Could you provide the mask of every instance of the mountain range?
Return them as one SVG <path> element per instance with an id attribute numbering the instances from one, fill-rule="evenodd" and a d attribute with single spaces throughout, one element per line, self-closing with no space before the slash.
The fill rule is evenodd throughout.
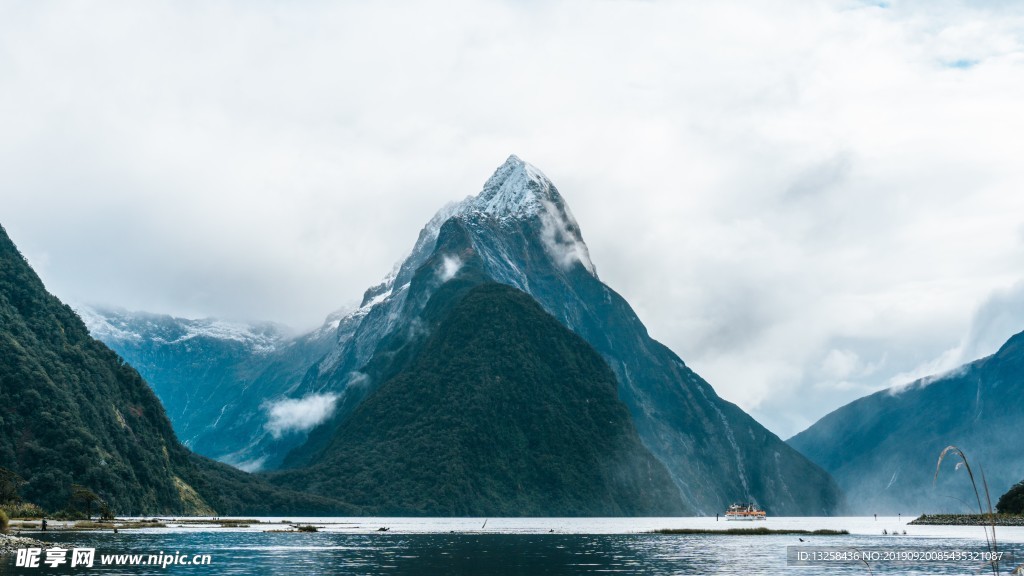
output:
<path id="1" fill-rule="evenodd" d="M 429 353 L 452 345 L 439 330 L 479 308 L 449 298 L 438 301 L 453 281 L 483 288 L 495 283 L 515 290 L 514 294 L 487 291 L 511 318 L 513 308 L 532 317 L 534 311 L 516 307 L 525 296 L 556 323 L 582 341 L 603 361 L 630 426 L 616 423 L 614 438 L 639 438 L 626 459 L 651 472 L 648 492 L 662 493 L 661 471 L 667 473 L 678 499 L 662 498 L 662 513 L 714 514 L 735 500 L 756 500 L 773 515 L 826 515 L 839 511 L 843 495 L 829 475 L 733 404 L 723 399 L 673 352 L 649 336 L 642 322 L 623 298 L 600 280 L 576 219 L 554 184 L 536 168 L 512 155 L 491 177 L 478 195 L 444 206 L 423 228 L 409 256 L 379 284 L 366 290 L 359 309 L 333 317 L 314 333 L 290 339 L 256 326 L 240 330 L 253 338 L 215 337 L 207 334 L 188 337 L 188 320 L 162 318 L 180 332 L 156 338 L 146 324 L 152 316 L 97 310 L 85 315 L 94 333 L 141 370 L 170 408 L 171 416 L 191 446 L 205 454 L 250 469 L 277 470 L 269 478 L 280 485 L 313 490 L 409 513 L 430 509 L 468 514 L 440 496 L 432 508 L 366 491 L 363 501 L 330 477 L 345 478 L 369 488 L 373 481 L 353 477 L 345 463 L 366 453 L 393 454 L 384 448 L 394 430 L 408 429 L 403 421 L 385 429 L 371 423 L 407 412 L 428 429 L 450 426 L 454 438 L 485 423 L 466 420 L 459 406 L 442 406 L 446 394 L 476 399 L 472 382 L 452 382 L 447 393 L 431 396 L 432 373 L 454 374 L 453 366 L 474 358 L 436 358 Z M 608 494 L 594 510 L 655 513 L 643 500 L 623 506 L 618 486 L 635 485 L 636 478 L 623 477 L 609 484 L 605 459 L 623 457 L 607 446 L 580 466 L 592 468 L 591 486 Z M 587 454 L 594 429 L 581 413 L 576 448 Z M 482 485 L 494 486 L 493 462 L 481 471 L 482 461 L 465 471 Z M 515 413 L 529 414 L 528 401 L 551 402 L 538 393 L 514 398 Z M 422 400 L 452 417 L 436 419 L 420 413 L 415 405 Z M 479 355 L 489 356 L 499 341 L 481 336 Z M 470 404 L 475 418 L 494 410 L 493 406 Z M 502 330 L 530 340 L 511 320 Z M 197 400 L 204 404 L 202 412 L 177 409 Z M 517 468 L 535 466 L 513 451 Z M 480 372 L 484 381 L 513 374 Z M 615 413 L 606 397 L 601 405 Z M 593 374 L 603 371 L 587 362 Z M 536 355 L 519 351 L 526 360 Z"/>
<path id="2" fill-rule="evenodd" d="M 490 178 L 480 193 L 443 207 L 422 229 L 409 255 L 378 284 L 367 289 L 358 308 L 332 313 L 318 330 L 295 336 L 279 324 L 187 319 L 106 307 L 80 307 L 80 318 L 49 294 L 4 233 L 1 239 L 0 361 L 5 369 L 0 385 L 0 458 L 27 479 L 24 495 L 52 508 L 66 500 L 71 484 L 88 484 L 121 510 L 240 513 L 288 511 L 412 515 L 639 515 L 716 513 L 735 500 L 756 500 L 773 515 L 883 514 L 970 511 L 976 495 L 962 468 L 949 459 L 935 477 L 938 455 L 950 444 L 962 449 L 995 500 L 1024 476 L 1014 433 L 1022 412 L 1019 375 L 1024 373 L 1024 333 L 1013 337 L 996 353 L 955 370 L 872 394 L 836 410 L 785 443 L 716 392 L 672 351 L 653 339 L 627 302 L 600 279 L 576 219 L 554 184 L 536 168 L 512 155 Z M 232 465 L 227 467 L 191 453 L 188 449 Z M 263 471 L 255 477 L 234 468 Z"/>

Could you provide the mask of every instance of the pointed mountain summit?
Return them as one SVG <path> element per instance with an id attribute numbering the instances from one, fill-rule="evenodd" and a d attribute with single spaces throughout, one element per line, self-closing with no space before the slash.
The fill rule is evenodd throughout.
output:
<path id="1" fill-rule="evenodd" d="M 596 277 L 596 271 L 590 258 L 589 250 L 583 240 L 579 225 L 555 185 L 538 169 L 512 154 L 487 181 L 479 195 L 465 199 L 449 217 L 457 215 L 467 217 L 481 214 L 502 220 L 537 218 L 542 222 L 542 238 L 551 255 L 557 258 L 563 266 L 578 262 Z"/>
<path id="2" fill-rule="evenodd" d="M 444 207 L 421 232 L 411 254 L 378 289 L 356 331 L 318 364 L 293 396 L 331 391 L 339 396 L 333 419 L 312 432 L 304 445 L 290 453 L 284 466 L 301 467 L 328 459 L 336 431 L 377 387 L 395 372 L 366 368 L 380 365 L 382 357 L 399 359 L 422 343 L 427 325 L 422 315 L 432 295 L 465 268 L 493 282 L 509 285 L 531 296 L 548 313 L 589 343 L 606 361 L 618 381 L 618 395 L 627 406 L 644 446 L 666 467 L 685 505 L 694 513 L 715 514 L 737 499 L 755 500 L 777 515 L 832 514 L 842 503 L 840 491 L 828 474 L 784 443 L 732 403 L 723 400 L 675 354 L 652 338 L 626 301 L 598 279 L 577 222 L 557 188 L 537 169 L 513 155 L 495 172 L 478 195 Z"/>
<path id="3" fill-rule="evenodd" d="M 550 203 L 561 199 L 549 180 L 537 169 L 523 161 L 513 154 L 507 159 L 486 182 L 482 190 L 477 196 L 468 198 L 464 203 L 465 209 L 481 212 L 496 217 L 512 217 L 536 214 L 544 208 L 542 202 Z"/>
<path id="4" fill-rule="evenodd" d="M 525 219 L 536 217 L 542 224 L 541 233 L 545 248 L 564 267 L 578 262 L 592 274 L 597 275 L 578 224 L 556 187 L 540 170 L 512 154 L 486 183 L 479 195 L 466 199 L 457 214 L 467 216 L 482 214 L 500 219 Z"/>

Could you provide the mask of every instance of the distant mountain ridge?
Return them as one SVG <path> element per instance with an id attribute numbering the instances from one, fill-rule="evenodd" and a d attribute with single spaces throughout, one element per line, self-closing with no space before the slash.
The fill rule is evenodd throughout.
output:
<path id="1" fill-rule="evenodd" d="M 152 341 L 170 344 L 178 344 L 205 338 L 214 340 L 238 342 L 254 353 L 271 353 L 287 341 L 287 328 L 271 323 L 248 324 L 212 319 L 190 319 L 140 312 L 131 312 L 119 309 L 82 307 L 77 311 L 93 335 L 127 341 Z"/>
<path id="2" fill-rule="evenodd" d="M 848 496 L 850 511 L 863 514 L 914 514 L 944 512 L 977 512 L 975 494 L 963 469 L 957 470 L 955 459 L 945 461 L 933 488 L 933 482 L 938 456 L 947 445 L 955 445 L 964 451 L 977 475 L 978 487 L 982 490 L 980 472 L 984 472 L 993 502 L 1024 476 L 1024 458 L 1021 451 L 1020 423 L 1024 417 L 1024 332 L 1011 337 L 995 354 L 965 365 L 946 374 L 925 378 L 907 385 L 877 392 L 838 408 L 787 442 L 834 475 Z"/>
<path id="3" fill-rule="evenodd" d="M 142 374 L 164 405 L 177 433 L 188 447 L 202 454 L 247 470 L 278 466 L 260 447 L 261 442 L 274 442 L 265 427 L 267 404 L 283 398 L 298 386 L 308 368 L 333 348 L 343 313 L 331 314 L 319 330 L 293 337 L 285 327 L 267 322 L 248 324 L 210 319 L 191 319 L 108 308 L 79 306 L 77 310 L 93 336 L 109 346 Z M 279 453 L 281 459 L 292 446 L 285 442 Z"/>

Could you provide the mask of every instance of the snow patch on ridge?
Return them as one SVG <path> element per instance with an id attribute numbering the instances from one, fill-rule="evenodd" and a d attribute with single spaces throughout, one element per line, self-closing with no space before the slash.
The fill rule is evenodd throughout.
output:
<path id="1" fill-rule="evenodd" d="M 182 322 L 182 326 L 187 333 L 169 343 L 173 344 L 200 337 L 206 337 L 218 340 L 231 340 L 240 342 L 250 346 L 256 353 L 268 353 L 274 351 L 277 345 L 277 339 L 254 331 L 252 327 L 242 324 L 218 320 L 198 320 Z"/>
<path id="2" fill-rule="evenodd" d="M 343 320 L 349 317 L 353 312 L 352 307 L 343 307 L 333 312 L 327 316 L 323 324 L 312 333 L 313 337 L 318 339 L 326 336 L 335 333 L 340 326 Z"/>
<path id="3" fill-rule="evenodd" d="M 387 291 L 377 295 L 373 297 L 370 301 L 363 305 L 360 309 L 363 310 L 368 311 L 378 304 L 386 300 L 392 294 L 392 290 L 388 289 Z"/>

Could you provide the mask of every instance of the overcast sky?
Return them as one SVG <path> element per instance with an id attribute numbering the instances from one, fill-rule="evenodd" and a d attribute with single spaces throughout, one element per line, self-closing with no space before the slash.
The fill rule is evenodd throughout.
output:
<path id="1" fill-rule="evenodd" d="M 0 5 L 0 221 L 56 296 L 73 303 L 105 304 L 177 315 L 270 320 L 310 329 L 328 313 L 356 300 L 410 250 L 420 228 L 442 204 L 474 193 L 511 152 L 541 168 L 557 185 L 578 219 L 601 279 L 628 298 L 650 330 L 718 389 L 785 439 L 852 398 L 991 353 L 1024 322 L 1024 11 L 1017 2 L 716 1 L 426 2 L 58 2 L 1 0 Z"/>

